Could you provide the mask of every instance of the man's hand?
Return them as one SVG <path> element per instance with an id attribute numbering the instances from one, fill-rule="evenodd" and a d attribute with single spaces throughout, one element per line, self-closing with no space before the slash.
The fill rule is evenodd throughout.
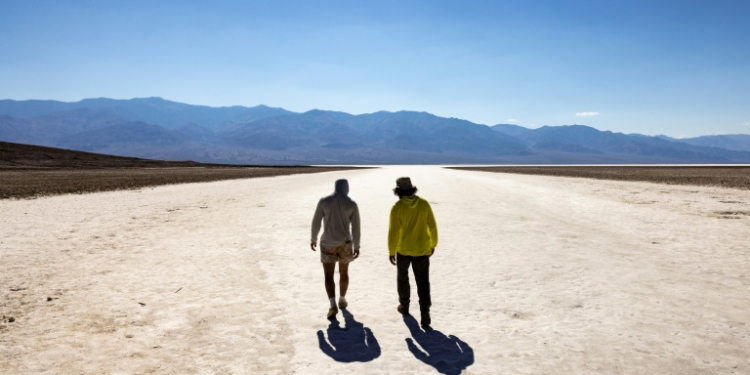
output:
<path id="1" fill-rule="evenodd" d="M 312 251 L 316 251 L 316 249 L 317 243 L 315 241 L 311 241 L 311 242 L 310 246 Z"/>
<path id="2" fill-rule="evenodd" d="M 395 255 L 393 256 L 389 256 L 389 260 L 391 264 L 395 266 L 396 264 L 396 259 Z"/>
<path id="3" fill-rule="evenodd" d="M 360 254 L 360 250 L 358 249 L 354 249 L 352 254 L 353 256 L 353 260 L 354 260 L 358 258 Z"/>
<path id="4" fill-rule="evenodd" d="M 430 256 L 434 255 L 435 251 L 435 248 L 433 248 L 432 247 L 431 252 L 429 256 L 432 257 Z"/>

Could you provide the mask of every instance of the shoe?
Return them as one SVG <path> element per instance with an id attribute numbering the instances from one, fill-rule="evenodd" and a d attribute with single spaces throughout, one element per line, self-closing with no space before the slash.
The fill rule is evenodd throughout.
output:
<path id="1" fill-rule="evenodd" d="M 339 299 L 338 303 L 338 307 L 341 309 L 343 309 L 347 308 L 348 304 L 348 302 L 344 299 Z"/>
<path id="2" fill-rule="evenodd" d="M 336 316 L 338 312 L 338 308 L 334 306 L 332 307 L 330 307 L 330 308 L 327 315 L 327 319 L 332 319 Z"/>
<path id="3" fill-rule="evenodd" d="M 422 312 L 421 317 L 421 322 L 420 322 L 422 327 L 430 326 L 431 324 L 431 320 L 429 312 Z"/>
<path id="4" fill-rule="evenodd" d="M 398 312 L 402 314 L 403 315 L 409 315 L 409 309 L 408 305 L 399 305 L 397 308 Z"/>

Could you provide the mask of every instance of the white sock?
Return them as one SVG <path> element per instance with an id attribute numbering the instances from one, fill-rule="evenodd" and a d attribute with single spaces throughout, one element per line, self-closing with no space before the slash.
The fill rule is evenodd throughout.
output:
<path id="1" fill-rule="evenodd" d="M 332 307 L 336 307 L 335 298 L 336 297 L 333 297 L 329 299 L 330 303 L 331 308 Z"/>
<path id="2" fill-rule="evenodd" d="M 340 302 L 345 302 L 346 300 L 344 296 L 340 296 L 339 299 Z"/>

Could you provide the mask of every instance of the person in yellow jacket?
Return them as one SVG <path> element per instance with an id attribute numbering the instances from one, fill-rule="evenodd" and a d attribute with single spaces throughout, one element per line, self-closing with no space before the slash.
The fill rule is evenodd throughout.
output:
<path id="1" fill-rule="evenodd" d="M 438 241 L 438 234 L 436 222 L 429 203 L 424 199 L 416 195 L 417 187 L 413 186 L 409 177 L 398 178 L 393 193 L 399 197 L 399 201 L 394 204 L 390 212 L 388 241 L 389 253 L 389 261 L 397 267 L 397 286 L 399 298 L 398 311 L 404 315 L 409 315 L 410 292 L 409 269 L 411 265 L 416 283 L 421 315 L 421 326 L 427 326 L 431 325 L 430 310 L 431 304 L 429 274 L 430 257 L 434 254 Z"/>

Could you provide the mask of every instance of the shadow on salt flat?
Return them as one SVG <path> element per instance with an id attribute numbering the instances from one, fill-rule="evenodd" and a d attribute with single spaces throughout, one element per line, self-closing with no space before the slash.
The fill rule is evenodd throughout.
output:
<path id="1" fill-rule="evenodd" d="M 317 332 L 320 349 L 327 355 L 338 362 L 367 362 L 373 360 L 381 355 L 381 350 L 377 340 L 371 330 L 355 320 L 352 314 L 346 309 L 341 309 L 342 313 L 344 317 L 345 327 L 342 328 L 338 320 L 332 319 L 327 331 L 327 341 L 322 329 Z"/>
<path id="2" fill-rule="evenodd" d="M 428 327 L 422 330 L 414 317 L 410 315 L 404 315 L 404 322 L 408 327 L 413 338 L 407 338 L 406 342 L 410 352 L 418 359 L 427 364 L 434 367 L 438 372 L 448 375 L 457 375 L 474 363 L 474 353 L 472 348 L 457 337 L 452 335 L 447 336 L 441 332 Z"/>

